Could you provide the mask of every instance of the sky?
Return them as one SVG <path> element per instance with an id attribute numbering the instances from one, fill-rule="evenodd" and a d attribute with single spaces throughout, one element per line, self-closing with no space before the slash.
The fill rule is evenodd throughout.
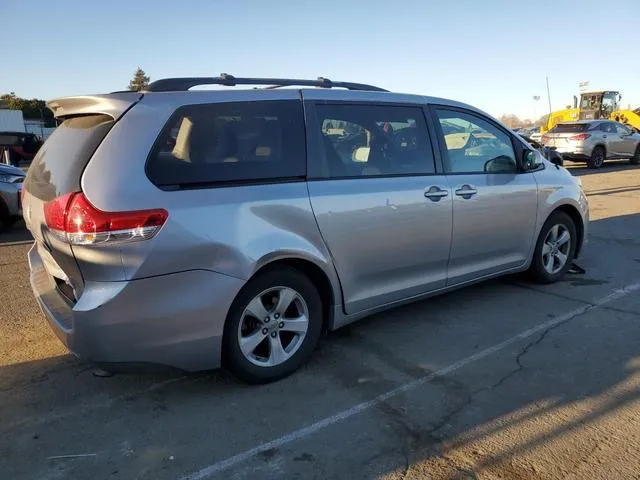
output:
<path id="1" fill-rule="evenodd" d="M 619 0 L 615 2 L 560 0 L 515 1 L 503 0 L 186 0 L 179 2 L 164 0 L 101 1 L 73 0 L 0 0 L 0 45 L 5 55 L 0 71 L 0 94 L 13 91 L 20 97 L 49 99 L 69 95 L 109 92 L 126 88 L 138 65 L 153 79 L 178 76 L 216 76 L 223 72 L 238 76 L 312 78 L 322 76 L 335 80 L 369 83 L 394 91 L 444 97 L 472 104 L 496 116 L 511 112 L 525 119 L 543 115 L 549 108 L 545 77 L 549 78 L 552 110 L 557 110 L 572 102 L 581 81 L 588 81 L 590 89 L 620 90 L 624 106 L 640 107 L 640 71 L 638 30 L 640 23 L 640 0 Z"/>

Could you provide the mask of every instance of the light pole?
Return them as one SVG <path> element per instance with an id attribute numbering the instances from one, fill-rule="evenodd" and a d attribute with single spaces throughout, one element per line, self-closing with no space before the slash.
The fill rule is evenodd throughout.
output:
<path id="1" fill-rule="evenodd" d="M 535 95 L 532 97 L 534 101 L 534 117 L 533 119 L 534 127 L 537 121 L 537 104 L 541 97 L 539 95 Z"/>

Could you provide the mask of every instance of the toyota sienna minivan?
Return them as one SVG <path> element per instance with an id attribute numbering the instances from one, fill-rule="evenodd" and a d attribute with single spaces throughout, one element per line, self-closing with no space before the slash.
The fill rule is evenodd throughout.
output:
<path id="1" fill-rule="evenodd" d="M 190 371 L 225 367 L 246 382 L 261 383 L 280 379 L 298 369 L 311 355 L 323 331 L 336 329 L 370 314 L 501 275 L 528 270 L 535 280 L 548 283 L 560 280 L 582 248 L 587 234 L 588 204 L 580 183 L 566 170 L 549 162 L 501 123 L 474 107 L 450 100 L 389 92 L 370 85 L 319 80 L 239 78 L 224 74 L 219 77 L 163 79 L 150 84 L 147 91 L 61 98 L 48 103 L 60 124 L 34 158 L 23 188 L 23 217 L 36 242 L 28 253 L 33 291 L 54 332 L 75 355 L 109 369 L 148 364 L 160 364 Z M 250 85 L 247 89 L 189 90 L 195 86 L 212 84 L 225 86 Z"/>

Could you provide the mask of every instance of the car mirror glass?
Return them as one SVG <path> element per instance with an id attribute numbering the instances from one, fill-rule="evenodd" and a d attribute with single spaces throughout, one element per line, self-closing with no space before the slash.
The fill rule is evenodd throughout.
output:
<path id="1" fill-rule="evenodd" d="M 487 161 L 484 166 L 484 171 L 487 173 L 512 173 L 516 171 L 516 164 L 514 160 L 510 157 L 502 155 Z"/>
<path id="2" fill-rule="evenodd" d="M 523 154 L 523 166 L 524 170 L 532 170 L 537 164 L 537 157 L 536 152 L 535 152 L 531 150 L 525 150 Z"/>

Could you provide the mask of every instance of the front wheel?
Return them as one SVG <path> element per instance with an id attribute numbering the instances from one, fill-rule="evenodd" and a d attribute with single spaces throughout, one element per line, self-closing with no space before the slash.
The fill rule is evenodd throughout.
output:
<path id="1" fill-rule="evenodd" d="M 538 238 L 531 265 L 530 272 L 535 280 L 542 283 L 552 283 L 561 279 L 570 267 L 574 257 L 578 241 L 575 224 L 569 215 L 563 212 L 554 212 L 545 223 Z"/>
<path id="2" fill-rule="evenodd" d="M 278 380 L 294 372 L 309 359 L 318 342 L 322 328 L 322 303 L 320 295 L 311 281 L 299 271 L 289 268 L 280 268 L 260 274 L 249 282 L 241 291 L 230 309 L 225 326 L 223 342 L 223 352 L 225 365 L 235 376 L 249 383 L 266 383 Z"/>

